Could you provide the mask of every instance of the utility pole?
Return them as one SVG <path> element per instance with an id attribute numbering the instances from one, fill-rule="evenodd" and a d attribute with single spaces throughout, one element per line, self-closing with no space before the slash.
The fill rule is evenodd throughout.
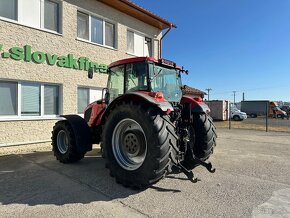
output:
<path id="1" fill-rule="evenodd" d="M 233 91 L 234 97 L 234 106 L 235 104 L 235 100 L 236 92 L 238 91 Z"/>
<path id="2" fill-rule="evenodd" d="M 210 100 L 209 96 L 211 96 L 209 94 L 212 89 L 211 88 L 207 88 L 206 90 L 208 93 L 208 102 Z"/>

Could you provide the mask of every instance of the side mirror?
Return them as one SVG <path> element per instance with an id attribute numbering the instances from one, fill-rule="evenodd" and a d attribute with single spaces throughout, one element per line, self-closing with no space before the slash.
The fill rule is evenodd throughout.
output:
<path id="1" fill-rule="evenodd" d="M 88 73 L 88 78 L 91 79 L 93 78 L 94 70 L 93 68 L 89 68 Z"/>

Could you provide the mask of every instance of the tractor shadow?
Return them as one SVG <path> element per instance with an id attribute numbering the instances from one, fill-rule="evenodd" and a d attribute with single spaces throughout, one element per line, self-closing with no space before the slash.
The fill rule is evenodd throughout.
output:
<path id="1" fill-rule="evenodd" d="M 88 153 L 85 158 L 77 163 L 71 164 L 62 164 L 57 161 L 51 152 L 37 152 L 28 154 L 0 156 L 0 184 L 1 188 L 0 197 L 0 204 L 4 205 L 15 204 L 24 204 L 32 206 L 48 204 L 59 205 L 71 204 L 75 203 L 86 204 L 98 201 L 111 201 L 117 199 L 123 199 L 132 195 L 136 195 L 147 190 L 143 189 L 133 190 L 116 183 L 114 178 L 109 175 L 109 171 L 105 166 L 105 161 L 101 156 L 99 149 L 95 149 Z M 162 192 L 180 192 L 179 190 L 163 188 L 156 184 L 148 188 L 148 190 Z"/>

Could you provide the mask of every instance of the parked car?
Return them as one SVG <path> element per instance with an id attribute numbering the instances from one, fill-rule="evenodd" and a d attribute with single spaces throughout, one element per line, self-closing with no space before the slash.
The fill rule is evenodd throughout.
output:
<path id="1" fill-rule="evenodd" d="M 235 107 L 231 107 L 231 119 L 232 119 L 236 121 L 241 121 L 247 119 L 247 115 L 246 113 L 241 111 Z"/>

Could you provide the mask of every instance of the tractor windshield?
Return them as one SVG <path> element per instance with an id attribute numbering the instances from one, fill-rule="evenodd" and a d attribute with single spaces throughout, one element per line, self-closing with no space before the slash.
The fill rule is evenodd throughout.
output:
<path id="1" fill-rule="evenodd" d="M 166 100 L 170 102 L 180 102 L 182 96 L 181 85 L 181 81 L 180 74 L 178 70 L 174 68 L 170 68 L 163 66 L 154 64 L 150 64 L 149 67 L 149 72 L 151 80 L 151 89 L 156 92 L 159 91 L 163 93 Z"/>

